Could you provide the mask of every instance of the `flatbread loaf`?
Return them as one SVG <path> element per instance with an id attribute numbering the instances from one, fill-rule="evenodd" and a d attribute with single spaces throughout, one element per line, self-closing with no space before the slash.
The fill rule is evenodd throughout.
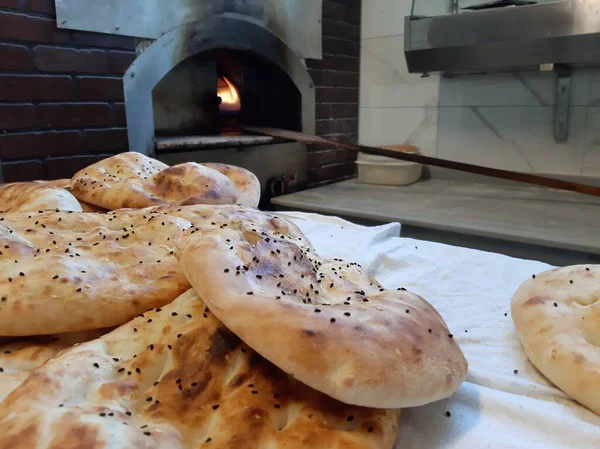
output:
<path id="1" fill-rule="evenodd" d="M 528 358 L 542 374 L 567 394 L 596 413 L 600 415 L 600 265 L 577 265 L 554 269 L 536 275 L 522 284 L 514 294 L 511 305 L 511 314 L 520 339 Z"/>
<path id="2" fill-rule="evenodd" d="M 203 163 L 202 165 L 218 171 L 228 177 L 235 185 L 239 193 L 237 204 L 252 207 L 257 207 L 260 201 L 261 191 L 260 183 L 257 177 L 250 171 L 240 167 L 218 163 Z"/>
<path id="3" fill-rule="evenodd" d="M 14 339 L 0 345 L 0 402 L 28 376 L 30 370 L 40 365 L 65 349 L 77 344 L 95 339 L 108 332 L 110 329 L 96 330 L 46 336 L 42 336 Z"/>
<path id="4" fill-rule="evenodd" d="M 191 289 L 166 307 L 146 313 L 103 337 L 68 350 L 36 369 L 0 405 L 0 447 L 49 449 L 68 448 L 156 448 L 189 449 L 203 447 L 218 449 L 242 448 L 391 449 L 397 429 L 398 411 L 366 409 L 339 403 L 295 381 L 254 352 L 219 322 L 195 293 Z"/>
<path id="5" fill-rule="evenodd" d="M 36 212 L 40 210 L 53 210 L 58 209 L 60 210 L 82 212 L 82 208 L 77 200 L 72 194 L 61 188 L 57 187 L 45 182 L 23 182 L 0 185 L 0 213 L 5 212 Z"/>
<path id="6" fill-rule="evenodd" d="M 243 221 L 231 220 L 224 229 L 218 222 L 213 226 L 199 226 L 185 232 L 179 241 L 177 254 L 185 274 L 194 288 L 220 320 L 247 344 L 278 367 L 311 387 L 345 403 L 378 408 L 399 408 L 417 406 L 451 396 L 468 374 L 466 360 L 439 313 L 421 297 L 406 291 L 390 291 L 384 289 L 358 266 L 337 260 L 327 261 L 319 259 L 304 236 L 289 237 L 290 233 L 281 225 L 278 230 L 265 230 Z"/>
<path id="7" fill-rule="evenodd" d="M 143 311 L 169 303 L 190 286 L 173 254 L 179 234 L 194 223 L 227 223 L 231 217 L 252 222 L 265 229 L 275 229 L 280 221 L 256 210 L 235 206 L 190 206 L 177 208 L 164 206 L 155 208 L 115 211 L 105 214 L 58 212 L 2 214 L 0 221 L 0 335 L 11 336 L 45 335 L 121 325 Z"/>
<path id="8" fill-rule="evenodd" d="M 105 209 L 112 210 L 123 208 L 142 208 L 164 204 L 175 205 L 210 204 L 235 204 L 238 199 L 238 191 L 231 180 L 217 171 L 196 163 L 186 163 L 170 167 L 158 161 L 136 152 L 125 152 L 98 162 L 76 173 L 71 181 L 72 192 L 78 199 Z"/>

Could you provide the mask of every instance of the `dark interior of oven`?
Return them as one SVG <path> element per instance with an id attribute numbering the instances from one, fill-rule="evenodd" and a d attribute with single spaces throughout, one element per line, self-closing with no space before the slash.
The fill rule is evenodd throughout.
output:
<path id="1" fill-rule="evenodd" d="M 301 102 L 301 94 L 293 82 L 283 70 L 267 60 L 254 53 L 234 50 L 217 50 L 196 55 L 179 64 L 162 79 L 153 91 L 153 99 L 155 130 L 156 137 L 191 136 L 223 136 L 248 134 L 243 131 L 242 126 L 266 126 L 300 131 L 302 127 Z M 239 106 L 229 104 L 228 91 L 233 89 L 239 98 Z"/>

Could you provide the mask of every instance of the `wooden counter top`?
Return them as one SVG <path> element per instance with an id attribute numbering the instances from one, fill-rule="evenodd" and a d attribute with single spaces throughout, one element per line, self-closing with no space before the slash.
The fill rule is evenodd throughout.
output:
<path id="1" fill-rule="evenodd" d="M 440 179 L 429 179 L 404 187 L 359 184 L 355 179 L 273 198 L 272 203 L 279 207 L 290 209 L 323 213 L 382 222 L 394 222 L 427 228 L 532 244 L 596 254 L 600 254 L 600 198 L 568 192 L 517 184 L 489 184 Z"/>

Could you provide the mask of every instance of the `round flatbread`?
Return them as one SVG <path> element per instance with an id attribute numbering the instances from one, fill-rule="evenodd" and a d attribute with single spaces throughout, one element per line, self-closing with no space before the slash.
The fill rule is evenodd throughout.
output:
<path id="1" fill-rule="evenodd" d="M 278 449 L 391 449 L 397 432 L 399 411 L 369 409 L 342 404 L 295 381 L 254 352 L 218 321 L 194 291 L 190 290 L 167 306 L 147 313 L 97 340 L 67 350 L 33 371 L 0 405 L 0 448 L 16 447 L 44 449 L 83 447 L 121 449 L 138 448 L 155 449 L 190 449 L 203 447 L 217 449 L 246 448 L 254 447 Z"/>
<path id="2" fill-rule="evenodd" d="M 82 208 L 77 200 L 73 195 L 62 188 L 54 186 L 46 182 L 23 182 L 0 185 L 0 213 L 7 212 L 36 212 L 42 210 L 60 210 L 81 212 Z"/>
<path id="3" fill-rule="evenodd" d="M 228 177 L 235 185 L 238 191 L 239 195 L 237 202 L 238 204 L 250 207 L 257 207 L 260 201 L 261 191 L 260 183 L 257 177 L 250 171 L 240 167 L 218 163 L 203 163 L 202 165 L 218 171 Z"/>
<path id="4" fill-rule="evenodd" d="M 99 207 L 110 210 L 125 208 L 141 208 L 159 205 L 228 204 L 235 204 L 238 199 L 238 191 L 231 180 L 217 171 L 196 163 L 185 163 L 170 167 L 161 162 L 136 152 L 125 152 L 98 162 L 76 173 L 71 181 L 71 191 L 78 199 Z"/>
<path id="5" fill-rule="evenodd" d="M 226 222 L 231 218 L 251 221 L 266 229 L 274 228 L 278 222 L 260 211 L 239 206 L 198 206 L 176 207 L 166 206 L 143 209 L 123 209 L 104 214 L 56 212 L 3 214 L 0 218 L 0 335 L 11 336 L 43 335 L 122 325 L 141 312 L 167 304 L 190 287 L 174 255 L 177 237 L 194 223 Z"/>
<path id="6" fill-rule="evenodd" d="M 0 402 L 26 378 L 31 370 L 57 355 L 61 351 L 74 345 L 97 338 L 111 330 L 103 329 L 47 336 L 39 336 L 13 339 L 0 344 Z"/>
<path id="7" fill-rule="evenodd" d="M 538 274 L 522 284 L 514 294 L 511 305 L 512 317 L 523 347 L 529 359 L 542 374 L 567 394 L 596 413 L 600 415 L 600 265 L 578 265 L 559 268 Z"/>
<path id="8" fill-rule="evenodd" d="M 186 277 L 218 318 L 247 344 L 277 366 L 309 386 L 345 403 L 379 408 L 399 408 L 417 406 L 451 396 L 467 376 L 467 362 L 440 314 L 425 299 L 406 291 L 386 291 L 356 264 L 321 260 L 301 233 L 282 220 L 276 229 L 264 229 L 249 221 L 231 220 L 226 224 L 217 222 L 211 226 L 197 224 L 195 228 L 184 233 L 179 242 L 177 254 Z"/>

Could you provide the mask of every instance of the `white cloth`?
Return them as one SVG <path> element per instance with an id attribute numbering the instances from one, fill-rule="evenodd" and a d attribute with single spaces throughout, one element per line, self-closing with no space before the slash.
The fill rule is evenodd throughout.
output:
<path id="1" fill-rule="evenodd" d="M 403 411 L 399 435 L 395 448 L 400 449 L 508 449 L 537 449 L 600 448 L 600 417 L 572 400 L 543 377 L 528 360 L 519 342 L 510 314 L 510 300 L 517 287 L 533 274 L 552 268 L 544 263 L 513 258 L 498 254 L 399 237 L 400 224 L 372 227 L 363 227 L 334 218 L 293 212 L 281 214 L 296 223 L 307 236 L 322 257 L 337 257 L 358 263 L 387 288 L 404 287 L 426 298 L 441 313 L 469 362 L 468 379 L 450 399 Z"/>

